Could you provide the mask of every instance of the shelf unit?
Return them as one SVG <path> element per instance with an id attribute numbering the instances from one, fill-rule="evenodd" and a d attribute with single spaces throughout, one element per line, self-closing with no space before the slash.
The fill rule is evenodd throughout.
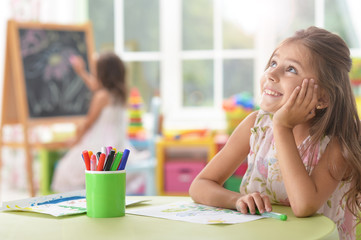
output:
<path id="1" fill-rule="evenodd" d="M 157 190 L 159 195 L 188 195 L 188 188 L 195 176 L 213 157 L 216 153 L 216 146 L 213 137 L 211 137 L 176 139 L 159 139 L 156 145 L 157 166 L 156 170 Z M 174 178 L 178 177 L 184 180 L 184 182 L 178 184 L 178 191 L 176 186 L 179 179 L 166 183 L 166 179 Z M 171 175 L 168 175 L 166 170 L 168 170 L 168 174 L 172 171 Z M 174 187 L 174 190 L 168 189 Z"/>

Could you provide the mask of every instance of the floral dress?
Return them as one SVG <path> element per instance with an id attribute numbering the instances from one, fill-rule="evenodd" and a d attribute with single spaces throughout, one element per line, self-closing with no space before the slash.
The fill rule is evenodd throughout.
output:
<path id="1" fill-rule="evenodd" d="M 250 148 L 250 152 L 248 155 L 248 168 L 243 178 L 240 188 L 240 194 L 246 194 L 257 191 L 269 197 L 272 204 L 290 205 L 282 177 L 277 156 L 273 134 L 272 114 L 260 110 L 256 119 L 254 127 L 251 129 Z M 339 233 L 340 239 L 355 239 L 355 228 L 353 228 L 355 221 L 354 217 L 348 210 L 346 206 L 346 200 L 341 198 L 350 187 L 350 183 L 340 182 L 336 189 L 327 201 L 318 211 L 331 219 L 336 223 Z M 322 154 L 325 150 L 330 140 L 329 136 L 324 136 L 315 148 L 315 158 L 311 158 L 311 153 L 306 151 L 302 157 L 305 168 L 309 163 L 310 159 L 315 159 L 310 169 L 310 174 L 313 168 L 318 162 Z M 307 137 L 302 144 L 298 148 L 301 155 L 311 137 Z"/>

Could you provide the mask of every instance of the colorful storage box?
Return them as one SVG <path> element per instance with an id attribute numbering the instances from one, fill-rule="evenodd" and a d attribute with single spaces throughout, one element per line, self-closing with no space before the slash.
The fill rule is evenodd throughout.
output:
<path id="1" fill-rule="evenodd" d="M 247 160 L 245 160 L 235 172 L 234 175 L 239 177 L 243 177 L 246 171 L 247 171 L 248 165 Z"/>
<path id="2" fill-rule="evenodd" d="M 180 162 L 167 162 L 165 165 L 165 192 L 187 192 L 193 180 L 204 167 L 205 167 L 206 163 L 197 161 L 197 162 L 184 161 Z"/>

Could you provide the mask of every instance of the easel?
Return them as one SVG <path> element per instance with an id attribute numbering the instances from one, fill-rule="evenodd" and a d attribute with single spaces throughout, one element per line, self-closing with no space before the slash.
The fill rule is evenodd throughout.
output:
<path id="1" fill-rule="evenodd" d="M 30 128 L 40 124 L 51 124 L 63 122 L 78 122 L 83 120 L 85 116 L 51 117 L 34 119 L 29 116 L 27 93 L 21 53 L 18 28 L 34 28 L 56 30 L 85 31 L 86 36 L 88 59 L 94 48 L 93 41 L 93 37 L 90 23 L 70 26 L 64 25 L 33 23 L 21 23 L 10 20 L 7 27 L 6 51 L 5 56 L 4 81 L 3 85 L 2 110 L 0 128 L 0 149 L 4 146 L 15 148 L 22 148 L 25 152 L 25 166 L 26 168 L 28 188 L 30 196 L 35 196 L 35 190 L 33 181 L 32 160 L 32 155 L 31 150 L 35 148 L 57 149 L 63 147 L 64 143 L 52 143 L 48 144 L 34 143 L 30 143 L 28 133 Z M 4 142 L 2 135 L 4 125 L 20 124 L 22 128 L 23 136 L 23 142 Z M 2 162 L 1 159 L 1 150 L 0 152 L 0 181 L 1 179 Z M 92 64 L 88 64 L 92 71 Z"/>

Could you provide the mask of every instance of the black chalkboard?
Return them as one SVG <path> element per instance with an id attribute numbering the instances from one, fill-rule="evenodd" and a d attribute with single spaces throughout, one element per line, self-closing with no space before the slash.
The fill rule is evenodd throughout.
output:
<path id="1" fill-rule="evenodd" d="M 73 70 L 69 60 L 72 55 L 78 55 L 84 58 L 88 70 L 89 69 L 88 56 L 88 49 L 85 31 L 61 30 L 33 28 L 26 27 L 18 29 L 21 56 L 24 74 L 24 79 L 26 87 L 26 91 L 29 116 L 31 118 L 62 117 L 84 115 L 87 113 L 91 97 L 91 93 L 78 75 Z"/>

